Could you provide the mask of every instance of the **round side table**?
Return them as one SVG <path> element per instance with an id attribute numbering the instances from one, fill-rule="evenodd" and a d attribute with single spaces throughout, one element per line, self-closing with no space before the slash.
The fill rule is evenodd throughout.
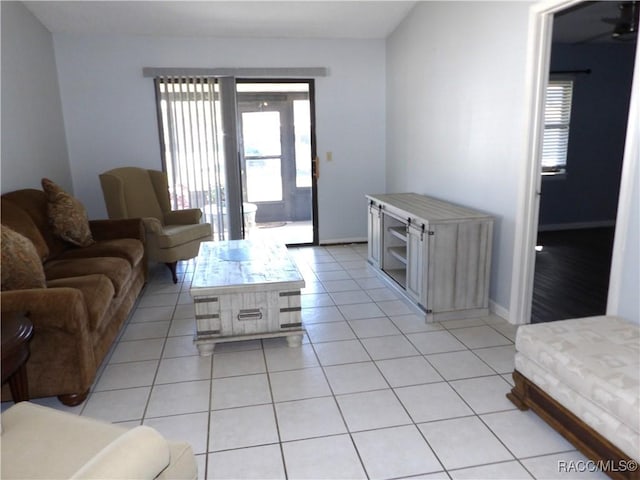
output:
<path id="1" fill-rule="evenodd" d="M 29 341 L 33 333 L 33 327 L 31 321 L 23 315 L 19 314 L 7 314 L 2 316 L 1 322 L 1 381 L 3 385 L 8 380 L 14 402 L 25 401 L 29 399 L 27 374 L 26 373 L 26 362 L 30 354 L 29 345 Z"/>

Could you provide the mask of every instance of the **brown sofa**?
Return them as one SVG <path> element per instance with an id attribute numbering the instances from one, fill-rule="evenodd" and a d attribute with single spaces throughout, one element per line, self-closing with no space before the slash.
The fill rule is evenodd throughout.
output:
<path id="1" fill-rule="evenodd" d="M 84 401 L 95 378 L 96 372 L 119 332 L 146 281 L 147 265 L 143 241 L 144 235 L 141 219 L 89 221 L 94 243 L 87 247 L 76 247 L 53 235 L 47 216 L 47 198 L 43 190 L 25 189 L 4 194 L 0 197 L 2 224 L 27 237 L 33 244 L 43 264 L 47 288 L 37 288 L 1 291 L 1 315 L 11 312 L 26 312 L 34 327 L 34 333 L 30 343 L 31 355 L 27 362 L 27 372 L 30 398 L 56 395 L 65 405 L 76 405 Z M 12 399 L 6 384 L 2 390 L 2 401 Z"/>

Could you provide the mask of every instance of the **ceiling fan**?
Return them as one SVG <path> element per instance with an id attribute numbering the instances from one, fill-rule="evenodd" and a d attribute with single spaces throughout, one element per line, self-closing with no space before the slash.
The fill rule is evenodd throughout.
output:
<path id="1" fill-rule="evenodd" d="M 615 18 L 602 18 L 601 20 L 605 23 L 615 25 L 610 36 L 615 40 L 623 41 L 632 40 L 636 37 L 638 29 L 640 6 L 638 1 L 627 1 L 618 3 L 619 17 Z"/>
<path id="2" fill-rule="evenodd" d="M 624 1 L 620 2 L 596 1 L 584 1 L 556 15 L 557 18 L 567 15 L 584 15 L 584 22 L 588 22 L 590 28 L 600 32 L 582 39 L 572 42 L 574 44 L 580 44 L 591 43 L 595 41 L 601 42 L 607 39 L 614 42 L 634 41 L 637 37 L 639 22 L 638 14 L 640 13 L 640 1 Z M 608 16 L 598 18 L 594 18 L 594 14 L 587 13 L 596 8 L 593 13 L 600 12 Z M 607 27 L 605 31 L 595 25 L 603 23 L 613 25 L 613 27 Z M 610 16 L 615 12 L 619 14 L 615 17 Z"/>

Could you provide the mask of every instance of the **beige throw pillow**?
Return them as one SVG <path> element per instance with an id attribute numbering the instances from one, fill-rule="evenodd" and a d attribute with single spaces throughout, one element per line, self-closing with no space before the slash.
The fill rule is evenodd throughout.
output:
<path id="1" fill-rule="evenodd" d="M 34 288 L 46 288 L 46 283 L 43 265 L 34 245 L 30 240 L 6 226 L 2 224 L 1 229 L 1 291 Z"/>
<path id="2" fill-rule="evenodd" d="M 89 226 L 88 217 L 85 209 L 81 203 L 75 198 L 67 193 L 59 186 L 49 179 L 43 178 L 42 183 L 43 189 L 47 195 L 48 203 L 47 214 L 54 234 L 60 238 L 68 242 L 81 247 L 85 247 L 94 243 Z"/>

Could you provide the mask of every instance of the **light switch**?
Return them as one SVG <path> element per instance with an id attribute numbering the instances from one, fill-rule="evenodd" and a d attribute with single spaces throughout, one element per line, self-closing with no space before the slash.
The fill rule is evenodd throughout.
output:
<path id="1" fill-rule="evenodd" d="M 333 156 L 332 152 L 328 151 L 326 154 L 326 160 L 329 162 L 333 160 Z"/>

